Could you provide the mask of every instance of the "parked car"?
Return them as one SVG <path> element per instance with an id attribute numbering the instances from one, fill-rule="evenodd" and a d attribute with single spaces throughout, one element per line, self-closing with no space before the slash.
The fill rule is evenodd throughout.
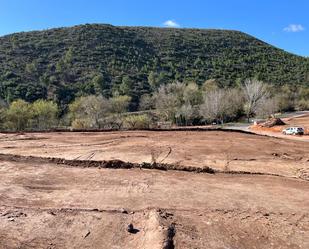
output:
<path id="1" fill-rule="evenodd" d="M 301 127 L 290 127 L 285 129 L 281 132 L 285 135 L 303 135 L 304 133 L 304 129 Z"/>

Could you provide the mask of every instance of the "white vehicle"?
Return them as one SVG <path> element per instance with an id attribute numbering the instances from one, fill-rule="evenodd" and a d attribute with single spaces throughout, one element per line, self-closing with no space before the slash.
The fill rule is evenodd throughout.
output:
<path id="1" fill-rule="evenodd" d="M 304 133 L 304 129 L 300 127 L 290 127 L 285 129 L 281 132 L 285 135 L 303 135 Z"/>

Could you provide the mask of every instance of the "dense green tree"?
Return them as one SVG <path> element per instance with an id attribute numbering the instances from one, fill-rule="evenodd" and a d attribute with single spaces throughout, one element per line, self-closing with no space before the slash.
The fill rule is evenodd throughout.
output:
<path id="1" fill-rule="evenodd" d="M 98 74 L 94 76 L 92 80 L 92 83 L 94 87 L 94 90 L 97 95 L 101 95 L 105 97 L 109 97 L 110 95 L 110 90 L 108 82 L 107 82 L 102 74 Z"/>
<path id="2" fill-rule="evenodd" d="M 122 82 L 119 88 L 121 95 L 133 96 L 132 95 L 132 94 L 134 90 L 135 84 L 133 83 L 135 83 L 133 79 L 132 78 L 128 76 L 124 76 L 122 79 Z"/>
<path id="3" fill-rule="evenodd" d="M 30 121 L 33 117 L 33 112 L 31 106 L 31 105 L 23 100 L 17 100 L 13 102 L 12 102 L 7 110 L 5 114 L 6 124 L 6 126 L 10 129 L 19 131 L 24 130 L 28 127 Z"/>
<path id="4" fill-rule="evenodd" d="M 57 104 L 51 101 L 41 100 L 36 100 L 31 106 L 31 107 L 33 114 L 32 120 L 33 120 L 32 124 L 32 128 L 35 128 L 40 130 L 44 129 L 48 129 L 56 125 L 57 123 L 58 108 Z"/>
<path id="5" fill-rule="evenodd" d="M 154 89 L 154 90 L 158 88 L 160 83 L 159 77 L 158 76 L 155 72 L 151 71 L 148 76 L 148 82 L 152 89 Z"/>

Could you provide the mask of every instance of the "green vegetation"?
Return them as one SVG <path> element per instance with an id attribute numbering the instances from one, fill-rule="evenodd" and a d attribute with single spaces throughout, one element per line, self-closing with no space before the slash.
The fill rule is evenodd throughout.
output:
<path id="1" fill-rule="evenodd" d="M 58 124 L 57 113 L 58 115 L 58 108 L 56 104 L 50 101 L 42 100 L 38 100 L 31 104 L 23 100 L 19 100 L 13 101 L 8 108 L 0 108 L 1 121 L 0 126 L 3 129 L 9 130 L 20 131 L 28 129 L 43 130 L 51 128 Z"/>
<path id="2" fill-rule="evenodd" d="M 288 109 L 294 98 L 287 93 L 289 89 L 303 87 L 304 91 L 308 92 L 309 82 L 309 59 L 297 56 L 278 49 L 248 35 L 237 31 L 215 30 L 151 28 L 141 27 L 116 27 L 109 25 L 83 25 L 69 28 L 63 28 L 34 32 L 19 33 L 6 36 L 0 38 L 0 97 L 9 103 L 20 98 L 30 103 L 40 99 L 45 99 L 53 101 L 59 105 L 59 113 L 62 117 L 68 109 L 68 104 L 78 97 L 92 95 L 101 96 L 107 99 L 114 96 L 125 96 L 129 103 L 128 107 L 130 111 L 136 111 L 139 107 L 148 109 L 151 105 L 151 98 L 160 87 L 176 81 L 188 83 L 193 81 L 199 89 L 204 83 L 205 90 L 213 87 L 214 83 L 221 88 L 238 87 L 248 78 L 255 78 L 277 87 L 286 85 L 288 90 L 282 92 L 283 98 L 282 109 Z M 195 110 L 188 110 L 187 100 L 183 100 L 180 117 Z M 302 103 L 303 107 L 307 105 L 308 93 L 301 93 L 305 97 Z M 121 108 L 112 112 L 122 112 L 123 108 L 114 102 L 114 108 Z M 18 129 L 25 127 L 22 120 Z M 85 120 L 77 120 L 76 124 L 86 122 Z M 190 90 L 195 92 L 195 88 L 187 90 L 191 96 Z M 96 122 L 90 126 L 100 126 Z M 173 102 L 171 98 L 167 101 Z"/>
<path id="3" fill-rule="evenodd" d="M 42 130 L 58 127 L 71 127 L 79 129 L 89 128 L 96 129 L 139 129 L 153 127 L 157 121 L 167 121 L 179 125 L 191 125 L 216 122 L 221 123 L 235 120 L 245 116 L 248 120 L 252 117 L 267 117 L 278 111 L 304 110 L 309 108 L 309 59 L 291 54 L 276 48 L 246 34 L 237 31 L 217 30 L 151 28 L 141 27 L 116 27 L 109 25 L 98 25 L 94 24 L 32 32 L 20 33 L 0 37 L 0 129 L 11 130 L 25 130 L 29 129 Z"/>
<path id="4" fill-rule="evenodd" d="M 50 101 L 40 100 L 38 100 L 33 103 L 32 104 L 31 108 L 33 113 L 32 119 L 33 123 L 32 123 L 31 127 L 40 130 L 48 129 L 58 124 L 57 116 L 58 114 L 58 106 L 54 103 Z"/>
<path id="5" fill-rule="evenodd" d="M 127 111 L 130 101 L 130 97 L 126 96 L 118 96 L 108 99 L 100 95 L 90 95 L 77 98 L 76 100 L 69 105 L 69 117 L 72 123 L 72 127 L 77 129 L 92 128 L 99 129 L 106 128 L 106 125 L 110 124 L 111 120 L 107 122 L 108 118 L 116 120 L 119 119 L 119 115 Z"/>
<path id="6" fill-rule="evenodd" d="M 248 121 L 253 117 L 270 117 L 281 111 L 302 110 L 308 108 L 309 104 L 308 92 L 305 87 L 299 87 L 298 91 L 284 87 L 281 91 L 255 79 L 244 81 L 241 87 L 227 88 L 220 88 L 215 81 L 208 81 L 201 86 L 191 82 L 187 83 L 176 82 L 162 85 L 152 95 L 146 94 L 142 96 L 138 112 L 129 112 L 130 97 L 126 95 L 120 95 L 108 98 L 101 95 L 91 95 L 78 97 L 69 104 L 68 112 L 60 116 L 58 105 L 52 101 L 40 100 L 30 103 L 20 99 L 13 102 L 8 106 L 0 100 L 0 125 L 2 130 L 44 130 L 52 128 L 97 129 L 140 129 L 157 128 L 158 122 L 174 124 L 179 126 L 209 124 L 213 123 L 220 124 L 231 121 L 235 121 L 242 117 L 246 117 Z"/>
<path id="7" fill-rule="evenodd" d="M 18 100 L 13 102 L 12 102 L 5 115 L 6 119 L 7 120 L 6 125 L 9 129 L 16 130 L 21 131 L 19 130 L 24 130 L 27 126 L 31 118 L 32 114 L 31 108 L 29 104 L 29 103 L 26 102 L 22 100 Z"/>
<path id="8" fill-rule="evenodd" d="M 147 129 L 151 127 L 152 122 L 149 116 L 145 114 L 141 114 L 143 115 L 131 115 L 124 118 L 125 124 L 126 125 L 128 129 Z"/>

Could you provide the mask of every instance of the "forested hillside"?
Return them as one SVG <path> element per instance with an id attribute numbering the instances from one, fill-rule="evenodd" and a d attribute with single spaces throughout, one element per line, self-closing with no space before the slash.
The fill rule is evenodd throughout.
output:
<path id="1" fill-rule="evenodd" d="M 117 27 L 109 25 L 82 25 L 69 28 L 62 28 L 31 32 L 19 33 L 6 36 L 0 38 L 0 97 L 8 102 L 21 98 L 32 103 L 37 99 L 48 99 L 56 101 L 61 106 L 65 106 L 77 96 L 95 94 L 101 94 L 106 97 L 119 94 L 131 96 L 131 110 L 136 109 L 141 95 L 152 92 L 160 85 L 175 81 L 188 82 L 192 81 L 200 84 L 209 79 L 216 79 L 222 87 L 239 85 L 247 78 L 256 78 L 270 84 L 281 85 L 287 84 L 299 86 L 309 86 L 309 62 L 307 58 L 297 56 L 276 48 L 246 34 L 236 31 L 189 29 L 178 29 L 135 27 Z"/>

